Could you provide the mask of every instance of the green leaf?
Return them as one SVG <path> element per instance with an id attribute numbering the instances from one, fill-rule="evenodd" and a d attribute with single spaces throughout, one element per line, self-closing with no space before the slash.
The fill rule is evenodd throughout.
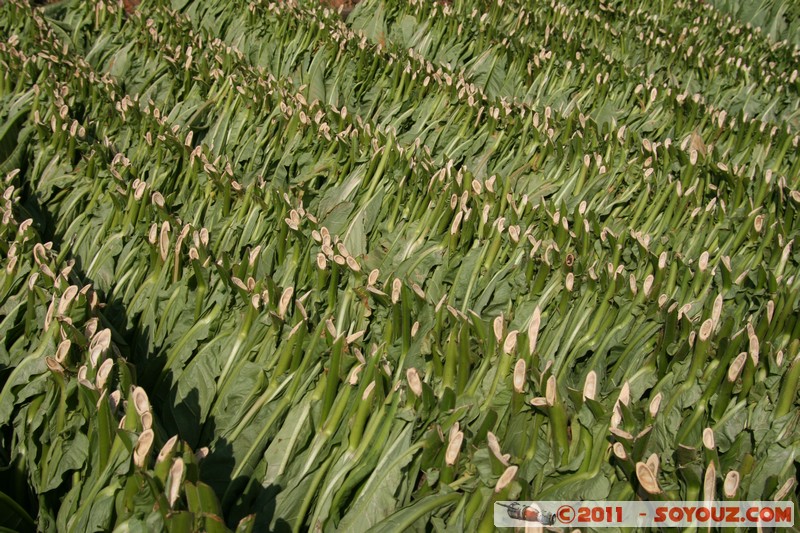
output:
<path id="1" fill-rule="evenodd" d="M 463 496 L 457 492 L 448 491 L 428 496 L 412 504 L 397 511 L 374 525 L 367 531 L 371 532 L 398 533 L 402 533 L 410 528 L 416 521 L 424 518 L 442 508 L 453 504 Z"/>
<path id="2" fill-rule="evenodd" d="M 397 506 L 396 495 L 404 479 L 403 470 L 410 463 L 417 448 L 411 444 L 412 426 L 408 425 L 393 442 L 384 448 L 384 452 L 371 475 L 356 496 L 354 505 L 343 517 L 339 524 L 339 528 L 346 531 L 361 528 L 370 528 L 393 513 Z"/>
<path id="3" fill-rule="evenodd" d="M 41 488 L 41 492 L 46 492 L 60 487 L 63 481 L 63 475 L 70 471 L 82 468 L 88 456 L 89 448 L 89 439 L 82 433 L 75 433 L 73 440 L 67 441 L 60 437 L 56 438 L 51 448 L 49 456 L 45 459 L 48 464 L 49 475 L 47 479 L 44 479 Z"/>

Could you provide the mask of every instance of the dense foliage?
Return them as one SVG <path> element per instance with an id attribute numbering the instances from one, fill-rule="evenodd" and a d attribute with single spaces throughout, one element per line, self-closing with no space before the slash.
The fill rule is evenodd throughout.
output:
<path id="1" fill-rule="evenodd" d="M 118 2 L 69 0 L 39 8 L 14 0 L 0 5 L 0 175 L 3 179 L 0 291 L 0 522 L 16 531 L 294 530 L 393 531 L 492 530 L 492 501 L 510 499 L 793 499 L 800 465 L 800 157 L 800 49 L 701 3 L 685 0 L 495 2 L 366 0 L 347 19 L 309 2 L 147 0 L 129 16 Z"/>
<path id="2" fill-rule="evenodd" d="M 791 0 L 762 0 L 755 2 L 743 0 L 709 0 L 714 7 L 730 17 L 734 17 L 748 26 L 755 26 L 757 31 L 762 31 L 774 41 L 785 41 L 800 47 L 800 4 Z"/>

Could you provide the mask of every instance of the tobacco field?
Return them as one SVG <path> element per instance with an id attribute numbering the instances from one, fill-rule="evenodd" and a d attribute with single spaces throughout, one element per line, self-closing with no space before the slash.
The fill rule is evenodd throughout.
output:
<path id="1" fill-rule="evenodd" d="M 90 532 L 217 531 L 493 531 L 492 504 L 500 500 L 789 500 L 797 507 L 800 454 L 800 50 L 793 4 L 773 2 L 760 13 L 731 0 L 703 3 L 690 0 L 363 0 L 347 18 L 310 0 L 145 0 L 130 14 L 121 2 L 65 0 L 44 6 L 9 0 L 0 4 L 0 180 L 0 531 Z"/>

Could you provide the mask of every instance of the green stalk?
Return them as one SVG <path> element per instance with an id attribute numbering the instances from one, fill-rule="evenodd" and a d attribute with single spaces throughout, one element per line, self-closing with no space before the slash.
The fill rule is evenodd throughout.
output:
<path id="1" fill-rule="evenodd" d="M 448 337 L 448 341 L 445 350 L 445 356 L 444 373 L 442 377 L 442 385 L 444 389 L 449 388 L 455 390 L 455 381 L 458 358 L 458 348 L 454 331 L 451 331 Z"/>
<path id="2" fill-rule="evenodd" d="M 378 523 L 368 531 L 372 533 L 405 533 L 411 529 L 414 523 L 421 518 L 438 509 L 449 505 L 455 502 L 461 498 L 462 494 L 458 492 L 448 492 L 432 495 L 424 498 L 414 503 L 408 507 L 401 509 L 383 521 Z"/>
<path id="3" fill-rule="evenodd" d="M 744 369 L 742 373 L 741 384 L 741 389 L 738 397 L 742 400 L 747 399 L 750 391 L 755 381 L 756 367 L 751 357 L 749 355 L 746 359 Z"/>
<path id="4" fill-rule="evenodd" d="M 278 361 L 275 367 L 274 376 L 280 376 L 290 368 L 295 351 L 295 347 L 299 342 L 301 345 L 305 336 L 306 329 L 304 321 L 300 318 L 297 323 L 292 328 L 292 330 L 300 324 L 302 324 L 292 333 L 291 329 L 289 338 L 284 341 L 280 348 L 279 353 Z"/>
<path id="5" fill-rule="evenodd" d="M 713 324 L 712 320 L 708 319 L 702 325 L 696 339 L 694 349 L 694 353 L 687 377 L 683 387 L 687 389 L 694 385 L 696 381 L 698 373 L 705 367 L 707 359 L 710 342 L 710 337 Z"/>
<path id="6" fill-rule="evenodd" d="M 353 423 L 349 438 L 349 451 L 354 452 L 359 446 L 361 442 L 365 424 L 371 409 L 373 401 L 374 391 L 374 387 L 369 386 L 359 400 L 359 404 L 357 410 Z"/>
<path id="7" fill-rule="evenodd" d="M 456 392 L 460 394 L 464 392 L 469 382 L 471 371 L 470 342 L 471 338 L 470 335 L 469 324 L 463 323 L 461 327 L 460 338 L 458 343 L 459 355 L 459 359 L 457 369 L 457 385 Z M 406 348 L 405 352 L 409 351 Z"/>
<path id="8" fill-rule="evenodd" d="M 332 312 L 335 308 L 338 295 L 339 272 L 340 266 L 334 261 L 330 261 L 329 265 L 331 270 L 330 278 L 328 282 L 328 312 Z"/>
<path id="9" fill-rule="evenodd" d="M 490 408 L 495 398 L 497 387 L 501 380 L 506 380 L 510 371 L 511 363 L 513 356 L 509 353 L 505 353 L 501 348 L 497 369 L 491 384 L 490 389 L 486 396 L 486 398 L 481 407 L 482 412 Z"/>
<path id="10" fill-rule="evenodd" d="M 785 374 L 784 380 L 781 385 L 775 411 L 775 416 L 779 418 L 787 414 L 791 411 L 793 405 L 797 398 L 800 385 L 800 356 L 796 356 L 789 369 Z"/>
<path id="11" fill-rule="evenodd" d="M 480 366 L 476 372 L 472 373 L 470 383 L 465 392 L 467 396 L 474 396 L 482 383 L 484 378 L 493 362 L 494 362 L 497 345 L 493 340 L 486 343 L 489 346 L 484 350 Z"/>
<path id="12" fill-rule="evenodd" d="M 554 458 L 559 461 L 561 465 L 567 464 L 569 460 L 569 441 L 567 431 L 567 419 L 566 412 L 561 402 L 557 400 L 556 403 L 548 408 L 548 414 L 551 426 L 550 428 L 553 441 L 553 452 Z"/>
<path id="13" fill-rule="evenodd" d="M 329 366 L 327 370 L 326 382 L 326 386 L 324 394 L 321 415 L 321 420 L 325 421 L 325 425 L 328 426 L 329 418 L 335 399 L 339 390 L 341 358 L 345 339 L 342 333 L 334 341 L 331 351 L 331 357 Z"/>
<path id="14" fill-rule="evenodd" d="M 217 381 L 218 385 L 218 390 L 222 390 L 226 381 L 227 375 L 242 346 L 247 339 L 254 320 L 258 313 L 254 307 L 248 303 L 248 306 L 244 314 L 244 321 L 234 342 L 234 344 Z"/>
<path id="15" fill-rule="evenodd" d="M 332 463 L 337 456 L 335 447 L 330 454 L 327 459 L 319 468 L 312 479 L 310 486 L 307 491 L 305 496 L 302 501 L 298 510 L 297 519 L 292 529 L 293 533 L 298 533 L 303 529 L 305 518 L 313 500 L 317 489 L 322 482 Z"/>

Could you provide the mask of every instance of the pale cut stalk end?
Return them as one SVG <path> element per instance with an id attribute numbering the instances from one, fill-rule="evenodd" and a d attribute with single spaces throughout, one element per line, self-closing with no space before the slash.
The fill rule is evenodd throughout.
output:
<path id="1" fill-rule="evenodd" d="M 90 356 L 90 360 L 92 367 L 96 367 L 100 356 L 103 353 L 110 347 L 111 341 L 111 331 L 109 328 L 105 328 L 97 333 L 92 339 L 89 346 Z"/>
<path id="2" fill-rule="evenodd" d="M 59 345 L 56 351 L 55 360 L 59 363 L 63 363 L 68 355 L 71 345 L 71 341 L 68 339 L 64 339 Z"/>
<path id="3" fill-rule="evenodd" d="M 346 344 L 349 345 L 356 341 L 357 340 L 362 337 L 366 330 L 362 330 L 351 334 L 346 337 Z"/>
<path id="4" fill-rule="evenodd" d="M 489 432 L 487 434 L 487 439 L 489 448 L 493 455 L 497 458 L 499 462 L 505 466 L 509 466 L 510 454 L 502 454 L 500 447 L 499 442 L 496 436 L 493 433 Z"/>
<path id="5" fill-rule="evenodd" d="M 722 294 L 718 294 L 713 303 L 711 319 L 714 325 L 714 329 L 719 324 L 719 320 L 721 316 L 721 314 L 723 303 L 723 299 Z"/>
<path id="6" fill-rule="evenodd" d="M 727 377 L 728 381 L 732 383 L 737 380 L 745 364 L 747 357 L 747 352 L 741 352 L 732 362 L 728 370 Z"/>
<path id="7" fill-rule="evenodd" d="M 701 255 L 698 261 L 698 267 L 701 272 L 703 272 L 707 269 L 709 260 L 709 253 L 705 250 Z"/>
<path id="8" fill-rule="evenodd" d="M 500 444 L 499 446 L 499 441 L 494 433 L 488 430 L 487 435 L 487 442 L 490 450 L 496 455 L 501 455 Z"/>
<path id="9" fill-rule="evenodd" d="M 728 498 L 735 498 L 739 487 L 740 479 L 740 475 L 738 471 L 732 469 L 727 475 L 724 481 L 723 488 L 724 495 Z"/>
<path id="10" fill-rule="evenodd" d="M 518 331 L 514 330 L 509 332 L 503 344 L 503 351 L 506 355 L 514 352 L 516 348 Z"/>
<path id="11" fill-rule="evenodd" d="M 493 331 L 497 344 L 501 343 L 503 339 L 504 321 L 503 315 L 502 314 L 494 319 L 493 324 Z"/>
<path id="12" fill-rule="evenodd" d="M 702 439 L 703 445 L 709 450 L 715 450 L 715 438 L 713 430 L 708 427 L 703 430 Z"/>
<path id="13" fill-rule="evenodd" d="M 524 359 L 519 359 L 516 363 L 514 368 L 513 381 L 514 390 L 518 393 L 523 393 L 524 391 L 525 382 L 527 369 L 526 367 L 526 363 Z"/>
<path id="14" fill-rule="evenodd" d="M 645 278 L 643 285 L 643 291 L 645 296 L 649 296 L 651 292 L 654 281 L 654 276 L 651 274 Z"/>
<path id="15" fill-rule="evenodd" d="M 365 389 L 362 395 L 362 399 L 363 401 L 367 401 L 368 400 L 376 385 L 376 382 L 373 380 Z"/>
<path id="16" fill-rule="evenodd" d="M 595 399 L 597 382 L 597 373 L 593 370 L 587 374 L 584 385 L 583 392 L 583 398 L 584 400 L 588 399 L 593 400 Z"/>
<path id="17" fill-rule="evenodd" d="M 289 304 L 293 296 L 294 291 L 294 287 L 287 287 L 282 293 L 279 301 L 278 312 L 278 316 L 282 319 L 284 318 L 288 309 Z"/>
<path id="18" fill-rule="evenodd" d="M 622 420 L 622 415 L 620 406 L 619 402 L 616 402 L 613 409 L 612 416 L 610 422 L 610 428 L 614 428 L 618 427 Z"/>
<path id="19" fill-rule="evenodd" d="M 114 413 L 116 412 L 120 404 L 121 400 L 121 392 L 118 390 L 114 390 L 108 397 L 109 404 L 111 412 Z"/>
<path id="20" fill-rule="evenodd" d="M 170 248 L 169 232 L 170 230 L 169 223 L 165 221 L 161 229 L 159 237 L 159 250 L 162 261 L 166 261 L 169 254 Z"/>
<path id="21" fill-rule="evenodd" d="M 140 468 L 145 468 L 147 456 L 149 455 L 155 436 L 152 429 L 147 429 L 140 434 L 135 445 L 133 457 L 135 465 Z"/>
<path id="22" fill-rule="evenodd" d="M 532 354 L 534 353 L 536 348 L 541 319 L 541 311 L 537 304 L 537 306 L 534 311 L 528 328 L 529 353 Z"/>
<path id="23" fill-rule="evenodd" d="M 87 377 L 88 369 L 86 365 L 82 365 L 79 369 L 77 373 L 77 378 L 79 383 L 88 389 L 95 390 L 95 385 L 88 380 Z M 48 358 L 46 358 L 51 360 L 49 361 L 55 361 L 49 358 Z M 57 365 L 59 363 L 54 363 Z"/>
<path id="24" fill-rule="evenodd" d="M 45 357 L 45 363 L 49 370 L 55 373 L 63 375 L 64 373 L 64 369 L 62 365 L 54 359 L 50 357 Z M 78 379 L 81 380 L 80 370 L 79 369 Z M 84 372 L 85 376 L 85 366 L 83 366 Z M 85 381 L 85 378 L 82 379 Z"/>
<path id="25" fill-rule="evenodd" d="M 518 470 L 518 466 L 514 465 L 506 468 L 506 469 L 498 480 L 495 487 L 495 493 L 498 493 L 504 489 L 514 478 Z"/>
<path id="26" fill-rule="evenodd" d="M 759 356 L 760 351 L 759 340 L 755 333 L 751 333 L 748 330 L 749 336 L 749 344 L 748 353 L 750 357 L 753 362 L 754 366 L 758 366 Z"/>
<path id="27" fill-rule="evenodd" d="M 111 372 L 113 368 L 113 359 L 107 359 L 100 365 L 95 379 L 95 383 L 98 390 L 102 390 L 104 389 Z"/>
<path id="28" fill-rule="evenodd" d="M 627 380 L 622 386 L 618 400 L 621 403 L 627 406 L 631 405 L 630 404 L 630 386 Z"/>
<path id="29" fill-rule="evenodd" d="M 708 340 L 712 332 L 714 325 L 713 319 L 709 319 L 705 320 L 701 326 L 699 334 L 699 340 L 704 342 L 704 341 Z"/>
<path id="30" fill-rule="evenodd" d="M 712 461 L 708 466 L 705 473 L 703 486 L 704 500 L 706 502 L 711 502 L 715 501 L 716 489 L 716 469 L 715 465 Z"/>
<path id="31" fill-rule="evenodd" d="M 334 339 L 338 337 L 338 333 L 334 324 L 333 323 L 332 319 L 328 318 L 325 323 L 326 329 L 330 336 Z"/>
<path id="32" fill-rule="evenodd" d="M 58 315 L 64 315 L 67 311 L 71 303 L 78 294 L 78 287 L 74 285 L 70 285 L 64 292 L 61 297 L 57 310 Z"/>
<path id="33" fill-rule="evenodd" d="M 619 442 L 615 442 L 612 447 L 613 452 L 616 457 L 622 460 L 627 460 L 628 456 L 623 445 Z"/>
<path id="34" fill-rule="evenodd" d="M 420 378 L 418 373 L 416 369 L 412 367 L 407 370 L 406 375 L 409 386 L 413 393 L 418 397 L 422 397 L 423 390 Z"/>
<path id="35" fill-rule="evenodd" d="M 790 477 L 781 487 L 775 494 L 772 501 L 778 501 L 785 500 L 790 494 L 795 486 L 797 481 L 795 477 Z"/>
<path id="36" fill-rule="evenodd" d="M 412 289 L 414 292 L 420 299 L 425 300 L 425 294 L 423 290 L 417 283 L 413 283 L 412 285 Z"/>
<path id="37" fill-rule="evenodd" d="M 655 452 L 648 457 L 645 464 L 649 468 L 653 475 L 656 479 L 658 474 L 660 463 L 659 457 Z"/>
<path id="38" fill-rule="evenodd" d="M 360 272 L 360 266 L 356 260 L 351 256 L 347 256 L 346 258 L 346 262 L 348 266 L 352 271 L 356 272 Z"/>
<path id="39" fill-rule="evenodd" d="M 364 367 L 364 364 L 359 363 L 353 367 L 348 376 L 348 383 L 353 386 L 357 385 L 358 383 L 359 376 Z"/>
<path id="40" fill-rule="evenodd" d="M 174 507 L 180 495 L 180 491 L 185 471 L 185 465 L 183 459 L 179 457 L 175 461 L 169 471 L 169 478 L 167 484 L 167 499 L 170 507 Z"/>
<path id="41" fill-rule="evenodd" d="M 368 278 L 368 285 L 373 287 L 376 283 L 379 277 L 380 273 L 378 269 L 374 269 L 369 273 Z"/>
<path id="42" fill-rule="evenodd" d="M 452 439 L 460 430 L 460 424 L 457 420 L 451 427 L 448 434 L 448 440 L 452 440 Z"/>
<path id="43" fill-rule="evenodd" d="M 454 236 L 458 234 L 460 225 L 463 217 L 463 211 L 458 211 L 455 216 L 452 223 L 450 230 L 450 234 Z"/>
<path id="44" fill-rule="evenodd" d="M 210 449 L 209 448 L 204 446 L 197 450 L 194 455 L 195 461 L 199 463 L 200 462 L 206 458 L 210 453 Z"/>
<path id="45" fill-rule="evenodd" d="M 175 448 L 177 444 L 178 440 L 178 435 L 175 435 L 169 439 L 168 439 L 160 451 L 156 459 L 156 464 L 161 463 L 164 459 L 170 455 Z"/>
<path id="46" fill-rule="evenodd" d="M 445 457 L 445 461 L 446 465 L 451 466 L 455 464 L 458 458 L 463 440 L 464 433 L 457 430 L 455 433 L 451 434 Z"/>
<path id="47" fill-rule="evenodd" d="M 656 495 L 661 493 L 662 491 L 658 484 L 656 477 L 647 465 L 642 462 L 636 462 L 636 474 L 641 487 L 650 494 Z"/>
<path id="48" fill-rule="evenodd" d="M 132 393 L 132 397 L 136 411 L 139 416 L 143 415 L 145 412 L 149 412 L 150 408 L 149 400 L 146 393 L 142 387 L 136 386 Z"/>
<path id="49" fill-rule="evenodd" d="M 545 397 L 546 401 L 549 406 L 554 406 L 557 400 L 557 393 L 556 380 L 555 376 L 551 375 L 548 379 L 546 385 L 546 392 Z"/>
<path id="50" fill-rule="evenodd" d="M 140 418 L 143 430 L 147 430 L 152 428 L 153 422 L 153 417 L 150 411 L 142 414 Z"/>
<path id="51" fill-rule="evenodd" d="M 754 220 L 754 228 L 757 233 L 760 233 L 763 227 L 764 220 L 764 216 L 762 215 L 757 215 Z"/>
<path id="52" fill-rule="evenodd" d="M 661 391 L 654 396 L 649 405 L 649 412 L 650 416 L 654 418 L 657 414 L 660 408 L 660 405 L 663 397 Z"/>

